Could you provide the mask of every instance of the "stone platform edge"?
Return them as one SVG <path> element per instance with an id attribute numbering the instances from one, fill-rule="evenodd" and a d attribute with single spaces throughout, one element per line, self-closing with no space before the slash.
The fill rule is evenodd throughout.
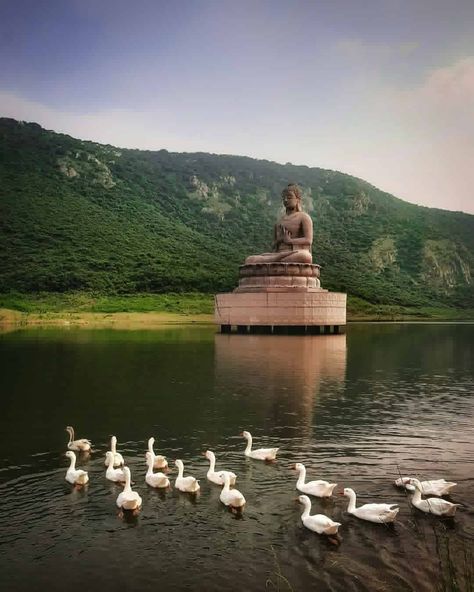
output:
<path id="1" fill-rule="evenodd" d="M 215 295 L 215 323 L 222 326 L 306 326 L 342 326 L 346 324 L 346 312 L 347 294 L 324 291 L 316 292 L 280 292 L 224 293 Z"/>

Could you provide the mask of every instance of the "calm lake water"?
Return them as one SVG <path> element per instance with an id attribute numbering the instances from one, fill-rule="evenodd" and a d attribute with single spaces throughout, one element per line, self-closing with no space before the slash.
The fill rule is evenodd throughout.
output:
<path id="1" fill-rule="evenodd" d="M 23 330 L 0 335 L 0 370 L 2 389 L 0 424 L 0 569 L 5 590 L 218 590 L 417 591 L 448 590 L 454 576 L 463 591 L 464 577 L 474 574 L 470 555 L 474 542 L 474 324 L 362 324 L 349 326 L 347 335 L 308 336 L 220 335 L 211 327 L 166 328 L 150 331 L 63 329 Z M 382 501 L 401 504 L 397 521 L 392 527 L 365 522 L 346 514 L 347 499 L 338 495 L 326 502 L 313 498 L 312 513 L 323 512 L 341 523 L 339 545 L 302 527 L 293 463 L 304 462 L 310 480 L 322 478 L 356 490 L 359 503 Z M 443 477 L 458 483 L 450 499 L 462 504 L 453 520 L 443 520 L 412 509 L 407 496 L 391 484 L 401 473 L 425 479 Z M 185 462 L 185 472 L 201 479 L 201 494 L 196 499 L 174 490 L 162 493 L 144 484 L 146 439 L 156 437 L 155 451 Z M 120 518 L 114 502 L 121 488 L 105 480 L 104 454 L 114 433 L 144 504 L 136 518 Z M 240 520 L 219 503 L 220 488 L 206 481 L 207 460 L 199 454 L 209 448 L 216 452 L 218 467 L 234 471 L 248 504 Z M 77 436 L 92 439 L 94 454 L 78 463 L 89 471 L 90 485 L 79 492 L 66 483 L 66 425 L 74 425 Z M 276 464 L 266 464 L 244 458 L 243 428 L 252 432 L 256 446 L 281 446 Z"/>

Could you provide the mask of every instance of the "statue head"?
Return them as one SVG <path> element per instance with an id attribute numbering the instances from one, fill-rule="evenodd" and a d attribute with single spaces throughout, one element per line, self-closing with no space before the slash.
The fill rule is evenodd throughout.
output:
<path id="1" fill-rule="evenodd" d="M 302 211 L 301 200 L 302 196 L 302 192 L 300 188 L 297 184 L 289 183 L 287 187 L 283 189 L 282 194 L 282 199 L 285 206 L 286 206 L 288 200 L 294 198 L 296 199 L 296 211 Z"/>

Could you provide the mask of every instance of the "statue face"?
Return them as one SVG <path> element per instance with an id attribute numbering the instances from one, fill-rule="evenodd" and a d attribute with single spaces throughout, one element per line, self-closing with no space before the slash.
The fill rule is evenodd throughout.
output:
<path id="1" fill-rule="evenodd" d="M 286 208 L 292 208 L 292 209 L 296 208 L 299 200 L 298 199 L 296 195 L 293 191 L 289 191 L 284 193 L 283 199 L 283 203 Z"/>

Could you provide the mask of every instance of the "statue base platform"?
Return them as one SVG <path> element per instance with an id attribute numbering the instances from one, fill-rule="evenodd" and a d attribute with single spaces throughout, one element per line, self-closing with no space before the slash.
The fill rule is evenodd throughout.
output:
<path id="1" fill-rule="evenodd" d="M 236 330 L 241 333 L 249 332 L 270 333 L 339 333 L 346 326 L 346 294 L 330 292 L 320 287 L 320 266 L 311 264 L 289 263 L 261 263 L 241 266 L 239 270 L 239 286 L 231 293 L 219 294 L 215 296 L 215 321 L 221 328 L 222 333 Z"/>

